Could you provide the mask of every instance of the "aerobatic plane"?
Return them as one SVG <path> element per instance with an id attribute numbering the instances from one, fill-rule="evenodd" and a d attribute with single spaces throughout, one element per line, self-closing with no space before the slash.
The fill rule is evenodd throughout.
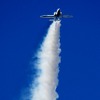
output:
<path id="1" fill-rule="evenodd" d="M 53 20 L 57 21 L 58 19 L 58 21 L 62 18 L 72 18 L 74 16 L 70 15 L 63 15 L 60 9 L 61 8 L 57 9 L 56 13 L 55 11 L 53 15 L 42 15 L 39 17 L 44 18 L 50 18 L 50 21 L 55 21 Z"/>

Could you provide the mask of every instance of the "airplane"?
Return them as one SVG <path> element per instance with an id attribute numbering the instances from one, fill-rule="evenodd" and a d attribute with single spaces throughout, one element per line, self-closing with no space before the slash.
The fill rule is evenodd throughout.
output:
<path id="1" fill-rule="evenodd" d="M 55 11 L 53 15 L 42 15 L 39 17 L 44 18 L 50 18 L 50 21 L 60 21 L 61 18 L 73 18 L 73 16 L 71 15 L 63 15 L 59 7 L 56 12 Z"/>

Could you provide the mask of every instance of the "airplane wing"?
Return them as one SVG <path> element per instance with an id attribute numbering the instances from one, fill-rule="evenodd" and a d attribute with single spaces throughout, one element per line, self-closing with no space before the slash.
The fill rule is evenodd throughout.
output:
<path id="1" fill-rule="evenodd" d="M 41 15 L 43 16 L 39 16 L 42 18 L 54 18 L 54 15 Z"/>
<path id="2" fill-rule="evenodd" d="M 73 16 L 71 15 L 64 15 L 61 17 L 66 18 L 73 18 Z"/>

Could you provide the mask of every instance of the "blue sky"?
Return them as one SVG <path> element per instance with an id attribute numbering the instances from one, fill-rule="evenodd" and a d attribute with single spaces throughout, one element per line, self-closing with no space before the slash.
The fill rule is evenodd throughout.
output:
<path id="1" fill-rule="evenodd" d="M 19 100 L 20 97 L 23 92 L 27 92 L 27 88 L 31 82 L 31 77 L 32 73 L 36 73 L 35 72 L 32 68 L 31 62 L 33 57 L 42 41 L 51 22 L 48 21 L 48 19 L 41 19 L 39 16 L 43 14 L 52 14 L 57 8 L 61 8 L 62 12 L 65 14 L 71 14 L 75 17 L 72 19 L 62 19 L 61 34 L 61 48 L 62 50 L 61 55 L 62 61 L 60 65 L 59 81 L 59 85 L 57 89 L 58 92 L 60 97 L 59 100 L 100 100 L 100 5 L 100 1 L 98 0 L 43 0 L 45 1 L 39 0 L 2 0 L 4 1 L 0 1 L 0 100 Z"/>

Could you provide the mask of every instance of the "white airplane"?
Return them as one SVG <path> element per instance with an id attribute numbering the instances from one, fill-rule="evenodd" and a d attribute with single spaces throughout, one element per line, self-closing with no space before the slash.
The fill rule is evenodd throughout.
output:
<path id="1" fill-rule="evenodd" d="M 50 18 L 50 21 L 55 21 L 53 20 L 58 21 L 56 20 L 60 21 L 60 18 L 72 18 L 74 16 L 70 15 L 63 15 L 61 11 L 60 12 L 60 8 L 58 9 L 57 9 L 56 13 L 55 11 L 53 15 L 42 15 L 39 17 L 44 18 Z M 52 19 L 51 20 L 51 18 L 52 18 Z"/>

